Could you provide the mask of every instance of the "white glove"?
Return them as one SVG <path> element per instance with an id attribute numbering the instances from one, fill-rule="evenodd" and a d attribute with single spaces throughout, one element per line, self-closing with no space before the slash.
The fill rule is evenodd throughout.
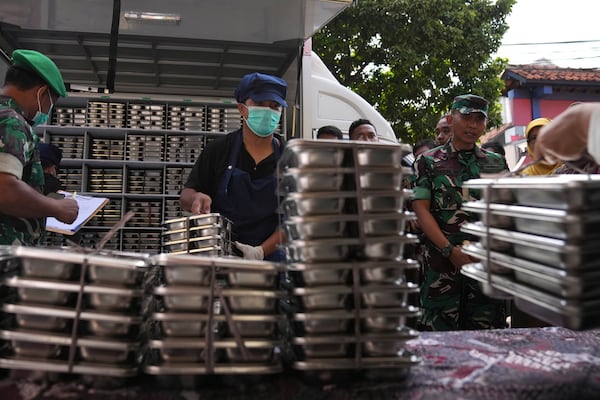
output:
<path id="1" fill-rule="evenodd" d="M 243 254 L 243 259 L 256 260 L 264 260 L 264 252 L 261 246 L 252 246 L 235 241 L 236 246 Z"/>

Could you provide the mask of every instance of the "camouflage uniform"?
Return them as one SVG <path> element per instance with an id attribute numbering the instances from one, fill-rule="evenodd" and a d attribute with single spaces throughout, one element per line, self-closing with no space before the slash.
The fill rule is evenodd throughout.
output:
<path id="1" fill-rule="evenodd" d="M 14 175 L 41 193 L 43 188 L 44 182 L 43 170 L 40 161 L 38 147 L 39 138 L 25 119 L 17 104 L 11 99 L 2 96 L 0 100 L 0 171 Z M 21 218 L 0 214 L 0 244 L 17 245 L 40 245 L 45 229 L 45 218 Z"/>
<path id="2" fill-rule="evenodd" d="M 462 203 L 480 198 L 478 191 L 462 189 L 463 181 L 480 177 L 480 173 L 497 173 L 508 169 L 503 157 L 494 153 L 483 151 L 476 145 L 473 151 L 457 151 L 450 140 L 447 144 L 430 150 L 421 155 L 416 162 L 417 179 L 414 194 L 414 200 L 431 200 L 430 211 L 441 230 L 453 245 L 461 245 L 463 241 L 477 239 L 460 231 L 460 227 L 463 223 L 477 220 L 475 215 L 461 210 Z M 424 243 L 423 272 L 423 281 L 421 285 L 421 303 L 423 310 L 419 325 L 421 330 L 439 330 L 480 329 L 504 327 L 505 321 L 503 302 L 491 299 L 483 294 L 477 282 L 460 274 L 448 258 L 442 256 L 436 246 L 425 239 Z"/>

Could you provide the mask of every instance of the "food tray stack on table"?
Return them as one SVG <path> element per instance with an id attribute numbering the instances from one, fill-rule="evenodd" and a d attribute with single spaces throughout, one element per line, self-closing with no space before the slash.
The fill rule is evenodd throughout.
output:
<path id="1" fill-rule="evenodd" d="M 406 271 L 418 268 L 418 262 L 404 258 L 405 245 L 417 242 L 417 237 L 405 233 L 406 222 L 415 218 L 414 213 L 404 212 L 404 204 L 413 192 L 401 188 L 402 178 L 411 172 L 401 166 L 401 160 L 410 150 L 410 146 L 360 142 L 296 140 L 289 142 L 279 162 L 279 189 L 287 239 L 286 248 L 291 297 L 286 305 L 291 322 L 290 343 L 293 368 L 322 379 L 333 370 L 339 374 L 364 372 L 372 376 L 391 374 L 395 379 L 421 360 L 405 350 L 405 341 L 417 337 L 418 332 L 407 327 L 407 320 L 419 316 L 416 300 L 419 286 L 407 279 Z"/>
<path id="2" fill-rule="evenodd" d="M 165 249 L 164 253 L 181 254 L 191 254 L 214 257 L 233 254 L 232 222 L 228 219 L 218 213 L 211 213 L 184 217 L 167 220 L 164 224 L 166 229 L 163 233 L 163 244 Z"/>
<path id="3" fill-rule="evenodd" d="M 148 310 L 147 326 L 148 340 L 144 371 L 148 374 L 160 376 L 221 375 L 260 375 L 282 372 L 282 364 L 278 354 L 281 344 L 276 328 L 284 318 L 278 312 L 277 303 L 286 293 L 276 290 L 276 280 L 284 265 L 265 261 L 246 260 L 232 257 L 202 257 L 195 255 L 161 254 L 153 257 L 158 275 L 153 288 L 154 303 Z"/>
<path id="4" fill-rule="evenodd" d="M 600 328 L 600 175 L 561 175 L 549 177 L 525 177 L 493 179 L 478 179 L 467 181 L 464 186 L 470 190 L 480 190 L 483 196 L 481 200 L 463 204 L 463 209 L 480 214 L 482 221 L 463 225 L 462 231 L 479 238 L 480 242 L 465 245 L 462 250 L 481 261 L 463 266 L 462 273 L 479 281 L 491 296 L 513 298 L 516 306 L 522 310 L 548 323 L 574 329 Z"/>
<path id="5" fill-rule="evenodd" d="M 46 249 L 27 247 L 6 247 L 2 250 L 4 262 L 10 261 L 17 266 L 14 272 L 3 276 L 2 289 L 0 339 L 3 343 L 0 354 L 0 368 L 37 370 L 67 373 L 126 377 L 137 375 L 141 355 L 140 338 L 142 318 L 143 291 L 140 287 L 149 266 L 149 256 L 140 254 L 67 248 Z"/>

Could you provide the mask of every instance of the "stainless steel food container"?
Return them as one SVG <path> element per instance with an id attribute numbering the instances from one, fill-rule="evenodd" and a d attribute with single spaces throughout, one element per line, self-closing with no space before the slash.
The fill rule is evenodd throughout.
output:
<path id="1" fill-rule="evenodd" d="M 278 272 L 283 270 L 284 265 L 267 261 L 247 260 L 236 257 L 199 257 L 192 255 L 160 254 L 152 257 L 153 263 L 159 266 L 164 270 L 167 283 L 186 286 L 193 285 L 209 285 L 211 270 L 222 275 L 231 274 L 230 279 L 232 285 L 260 285 L 264 287 L 271 287 Z"/>
<path id="2" fill-rule="evenodd" d="M 231 221 L 225 217 L 218 213 L 211 213 L 207 214 L 202 214 L 185 217 L 177 218 L 165 221 L 164 224 L 168 231 L 173 231 L 204 226 L 211 226 L 215 225 L 227 230 L 231 230 Z"/>
<path id="3" fill-rule="evenodd" d="M 485 224 L 501 228 L 513 228 L 517 231 L 567 240 L 571 243 L 598 238 L 600 234 L 598 227 L 600 223 L 600 211 L 595 211 L 575 214 L 564 210 L 497 204 L 492 204 L 488 206 L 482 202 L 468 202 L 463 205 L 463 209 L 481 214 Z M 489 206 L 490 220 L 487 220 Z"/>
<path id="4" fill-rule="evenodd" d="M 289 242 L 285 247 L 289 261 L 302 263 L 313 262 L 338 262 L 346 259 L 350 253 L 351 246 L 356 246 L 360 244 L 359 239 L 324 239 L 307 241 L 299 240 L 293 242 Z"/>
<path id="5" fill-rule="evenodd" d="M 344 149 L 338 146 L 330 145 L 324 145 L 324 143 L 316 143 L 304 140 L 295 140 L 288 143 L 279 161 L 279 165 L 281 169 L 290 168 L 325 167 L 340 167 L 344 158 Z"/>
<path id="6" fill-rule="evenodd" d="M 298 217 L 290 216 L 284 222 L 288 240 L 307 240 L 325 238 L 340 238 L 344 236 L 346 231 L 346 226 L 348 222 L 357 220 L 356 216 L 344 215 L 324 215 L 320 216 Z"/>
<path id="7" fill-rule="evenodd" d="M 48 343 L 39 343 L 21 340 L 17 339 L 13 339 L 10 346 L 15 355 L 19 357 L 39 359 L 58 358 L 60 355 L 62 350 L 62 346 Z"/>
<path id="8" fill-rule="evenodd" d="M 412 220 L 416 220 L 416 215 L 411 212 L 406 212 L 402 213 L 378 214 L 369 214 L 363 215 L 362 226 L 364 234 L 371 236 L 387 236 L 391 235 L 404 234 L 405 230 L 406 222 Z"/>
<path id="9" fill-rule="evenodd" d="M 402 158 L 413 151 L 407 144 L 401 144 L 397 146 L 386 146 L 364 145 L 366 146 L 358 145 L 355 151 L 359 166 L 379 167 L 402 168 Z"/>
<path id="10" fill-rule="evenodd" d="M 545 176 L 541 177 L 530 176 L 515 178 L 485 179 L 476 179 L 465 182 L 463 186 L 469 188 L 482 189 L 490 186 L 492 193 L 512 192 L 512 199 L 508 199 L 509 196 L 504 196 L 508 203 L 537 207 L 559 209 L 575 211 L 597 209 L 600 201 L 600 175 L 578 175 L 569 175 Z M 491 200 L 496 203 L 496 198 Z"/>
<path id="11" fill-rule="evenodd" d="M 361 278 L 367 283 L 401 283 L 406 282 L 406 271 L 418 268 L 419 265 L 417 261 L 409 259 L 405 259 L 401 260 L 396 260 L 384 262 L 373 262 L 360 269 Z"/>
<path id="12" fill-rule="evenodd" d="M 167 310 L 180 311 L 198 311 L 207 312 L 209 304 L 208 304 L 210 292 L 210 289 L 204 288 L 199 288 L 191 286 L 187 287 L 175 286 L 158 286 L 153 289 L 154 294 L 162 297 L 164 305 Z"/>
<path id="13" fill-rule="evenodd" d="M 345 285 L 348 283 L 351 272 L 350 265 L 347 263 L 333 263 L 311 264 L 296 263 L 287 265 L 289 270 L 297 272 L 301 276 L 302 280 L 301 282 L 296 282 L 296 286 L 306 286 L 310 287 L 328 285 Z"/>
<path id="14" fill-rule="evenodd" d="M 361 241 L 362 252 L 367 259 L 376 260 L 394 260 L 403 258 L 405 245 L 418 242 L 418 237 L 411 234 L 405 234 L 407 235 L 402 235 L 374 237 L 367 237 L 365 240 Z"/>
<path id="15" fill-rule="evenodd" d="M 383 213 L 398 212 L 403 210 L 406 200 L 412 198 L 413 194 L 412 190 L 404 189 L 401 191 L 396 190 L 392 191 L 373 191 L 363 192 L 361 198 L 359 199 L 362 206 L 363 211 L 370 213 Z"/>
<path id="16" fill-rule="evenodd" d="M 572 268 L 577 267 L 582 269 L 586 269 L 596 267 L 600 264 L 600 248 L 597 241 L 591 241 L 578 245 L 572 245 L 563 240 L 551 238 L 519 232 L 511 231 L 495 228 L 488 229 L 480 224 L 469 223 L 462 226 L 461 230 L 481 237 L 485 247 L 484 240 L 488 235 L 493 239 L 510 245 L 516 256 L 524 259 L 559 268 Z M 494 250 L 497 248 L 490 247 Z"/>
<path id="17" fill-rule="evenodd" d="M 316 192 L 337 191 L 341 190 L 343 179 L 345 174 L 349 174 L 355 171 L 349 168 L 291 168 L 282 172 L 279 183 L 279 190 L 285 194 L 293 192 Z"/>
<path id="18" fill-rule="evenodd" d="M 358 180 L 361 188 L 365 190 L 401 190 L 403 176 L 410 175 L 409 170 L 399 169 L 366 169 L 366 168 L 356 173 L 360 176 Z"/>
<path id="19" fill-rule="evenodd" d="M 364 302 L 367 307 L 407 307 L 408 294 L 418 292 L 419 286 L 413 283 L 406 283 L 399 285 L 375 285 L 363 286 L 361 289 L 361 296 Z"/>
<path id="20" fill-rule="evenodd" d="M 196 238 L 201 237 L 211 236 L 215 236 L 226 233 L 221 227 L 217 225 L 209 226 L 192 227 L 188 229 L 182 229 L 174 230 L 163 232 L 164 240 L 169 242 Z"/>
<path id="21" fill-rule="evenodd" d="M 324 287 L 304 288 L 294 288 L 293 292 L 298 298 L 306 310 L 320 310 L 345 309 L 347 305 L 348 300 L 352 293 L 352 288 L 344 286 L 322 286 Z"/>
<path id="22" fill-rule="evenodd" d="M 307 357 L 312 358 L 339 358 L 346 357 L 349 352 L 349 344 L 341 342 L 343 343 L 319 343 L 299 345 L 302 351 Z"/>
<path id="23" fill-rule="evenodd" d="M 347 199 L 355 197 L 355 192 L 327 192 L 303 193 L 289 193 L 281 204 L 281 208 L 287 217 L 300 217 L 332 215 L 339 215 L 343 212 Z"/>
<path id="24" fill-rule="evenodd" d="M 341 334 L 346 332 L 350 329 L 356 315 L 354 312 L 343 310 L 345 309 L 333 309 L 329 310 L 312 310 L 305 313 L 296 313 L 292 316 L 295 323 L 300 325 L 305 332 L 311 335 L 335 334 L 333 333 Z"/>
<path id="25" fill-rule="evenodd" d="M 233 363 L 241 362 L 246 363 L 269 363 L 272 361 L 274 354 L 274 348 L 247 348 L 245 357 L 240 348 L 236 347 L 230 347 L 225 349 L 225 354 L 227 360 Z"/>
<path id="26" fill-rule="evenodd" d="M 420 312 L 418 308 L 413 306 L 408 305 L 404 307 L 381 310 L 374 310 L 364 315 L 364 330 L 369 333 L 390 332 L 400 332 L 406 330 L 406 322 L 407 318 L 413 318 L 419 316 Z"/>

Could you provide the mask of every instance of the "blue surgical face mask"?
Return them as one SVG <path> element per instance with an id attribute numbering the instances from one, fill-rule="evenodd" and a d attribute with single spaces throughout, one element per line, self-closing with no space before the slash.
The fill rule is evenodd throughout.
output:
<path id="1" fill-rule="evenodd" d="M 49 116 L 53 107 L 53 104 L 52 99 L 49 92 L 48 93 L 50 100 L 51 104 L 49 109 L 47 113 L 45 113 L 41 112 L 40 91 L 44 89 L 42 88 L 39 89 L 37 94 L 38 110 L 34 116 L 32 121 L 32 125 L 35 126 L 42 125 L 47 123 L 49 119 Z"/>
<path id="2" fill-rule="evenodd" d="M 248 126 L 258 137 L 266 137 L 272 134 L 277 127 L 281 116 L 281 110 L 275 110 L 269 107 L 257 106 L 245 106 L 248 110 L 248 118 L 245 120 Z"/>

